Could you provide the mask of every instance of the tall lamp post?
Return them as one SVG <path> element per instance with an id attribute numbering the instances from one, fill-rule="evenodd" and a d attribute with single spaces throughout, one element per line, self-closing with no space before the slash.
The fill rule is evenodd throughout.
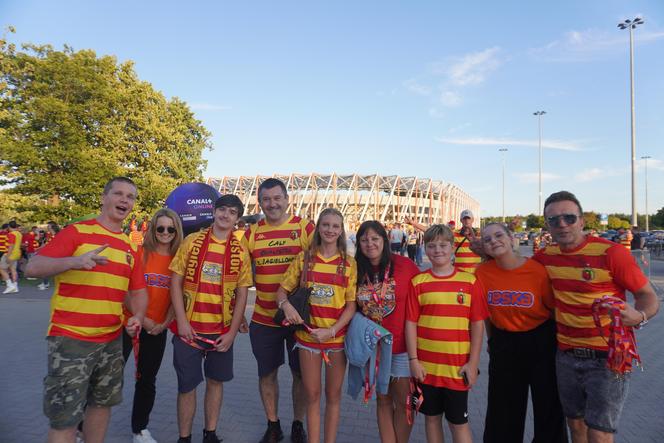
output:
<path id="1" fill-rule="evenodd" d="M 648 200 L 648 159 L 652 158 L 650 156 L 642 156 L 641 159 L 645 160 L 645 229 L 647 233 L 649 230 L 649 223 Z"/>
<path id="2" fill-rule="evenodd" d="M 631 108 L 631 201 L 631 208 L 632 212 L 631 217 L 631 225 L 636 227 L 637 223 L 636 196 L 636 162 L 635 139 L 635 114 L 634 91 L 634 81 L 633 60 L 634 56 L 633 41 L 633 31 L 637 25 L 640 25 L 644 23 L 643 18 L 637 17 L 633 20 L 625 20 L 617 25 L 620 30 L 629 29 L 630 45 L 630 86 Z"/>
<path id="3" fill-rule="evenodd" d="M 506 148 L 500 148 L 499 150 L 502 154 L 502 222 L 505 223 L 505 153 L 509 150 Z"/>
<path id="4" fill-rule="evenodd" d="M 543 215 L 542 212 L 542 128 L 541 117 L 547 112 L 540 109 L 532 114 L 538 117 L 539 142 L 539 192 L 538 211 L 538 215 Z"/>

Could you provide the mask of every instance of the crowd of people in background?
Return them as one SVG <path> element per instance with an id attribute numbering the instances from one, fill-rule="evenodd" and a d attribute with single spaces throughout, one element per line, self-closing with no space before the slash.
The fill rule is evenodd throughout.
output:
<path id="1" fill-rule="evenodd" d="M 289 439 L 295 443 L 335 442 L 341 420 L 340 405 L 344 382 L 351 397 L 377 401 L 378 438 L 384 443 L 407 443 L 417 412 L 422 413 L 428 443 L 443 442 L 443 418 L 456 442 L 472 442 L 467 399 L 479 376 L 479 360 L 485 333 L 489 355 L 489 391 L 483 438 L 484 442 L 523 441 L 529 392 L 532 400 L 535 442 L 567 442 L 569 430 L 573 442 L 612 441 L 627 392 L 631 360 L 637 351 L 628 347 L 634 330 L 644 326 L 658 312 L 659 299 L 627 250 L 644 246 L 637 230 L 620 233 L 618 244 L 584 231 L 582 206 L 573 194 L 563 191 L 551 195 L 543 206 L 547 229 L 533 239 L 533 258 L 520 256 L 511 226 L 493 222 L 478 231 L 472 210 L 461 211 L 458 230 L 455 220 L 426 227 L 410 217 L 387 225 L 372 219 L 348 228 L 341 212 L 326 207 L 314 222 L 288 213 L 289 197 L 283 182 L 269 178 L 258 187 L 258 201 L 265 218 L 248 225 L 242 220 L 244 205 L 236 195 L 223 195 L 215 202 L 212 226 L 185 236 L 179 216 L 166 207 L 139 222 L 131 213 L 139 191 L 130 179 L 117 176 L 103 189 L 101 211 L 98 217 L 70 224 L 61 231 L 55 222 L 25 230 L 14 220 L 0 230 L 0 271 L 8 293 L 18 293 L 19 270 L 28 278 L 42 278 L 39 289 L 49 289 L 51 277 L 56 281 L 48 330 L 48 371 L 44 383 L 44 412 L 50 421 L 49 442 L 102 442 L 113 406 L 122 402 L 123 367 L 133 351 L 137 370 L 130 425 L 134 443 L 156 443 L 148 428 L 156 394 L 156 379 L 167 344 L 168 328 L 172 330 L 173 364 L 177 377 L 178 443 L 191 443 L 197 387 L 205 380 L 204 443 L 216 443 L 224 384 L 233 380 L 233 344 L 238 333 L 248 332 L 258 371 L 256 388 L 264 407 L 266 427 L 259 443 L 277 443 L 284 438 L 278 406 L 278 370 L 287 360 L 292 378 L 293 418 Z M 627 347 L 619 365 L 613 358 L 618 351 L 602 338 L 621 333 Z M 244 317 L 249 288 L 256 288 L 256 302 L 249 321 Z M 625 290 L 634 294 L 634 306 L 626 302 Z"/>

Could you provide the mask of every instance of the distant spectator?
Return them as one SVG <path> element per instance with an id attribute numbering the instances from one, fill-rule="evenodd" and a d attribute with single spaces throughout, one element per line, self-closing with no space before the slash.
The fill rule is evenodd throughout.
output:
<path id="1" fill-rule="evenodd" d="M 645 242 L 645 238 L 641 234 L 638 226 L 633 226 L 631 231 L 633 236 L 630 245 L 630 249 L 633 250 L 642 250 L 644 246 Z"/>

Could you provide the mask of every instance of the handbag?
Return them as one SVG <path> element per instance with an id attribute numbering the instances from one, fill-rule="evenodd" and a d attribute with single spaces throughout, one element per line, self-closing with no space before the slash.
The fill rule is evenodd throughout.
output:
<path id="1" fill-rule="evenodd" d="M 310 320 L 310 307 L 309 300 L 312 290 L 312 288 L 307 287 L 307 283 L 309 270 L 309 251 L 305 251 L 304 256 L 304 261 L 303 270 L 300 277 L 299 285 L 288 297 L 288 301 L 297 311 L 304 322 L 303 324 L 295 325 L 284 325 L 285 319 L 285 314 L 282 308 L 279 307 L 273 319 L 276 324 L 280 326 L 286 327 L 294 331 L 300 329 L 305 329 Z"/>

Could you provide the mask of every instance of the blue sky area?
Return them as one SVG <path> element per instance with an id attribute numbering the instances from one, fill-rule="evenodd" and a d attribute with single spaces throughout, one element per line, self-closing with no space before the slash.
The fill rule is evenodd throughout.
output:
<path id="1" fill-rule="evenodd" d="M 13 41 L 71 46 L 134 61 L 138 75 L 169 97 L 178 96 L 188 103 L 212 134 L 213 151 L 206 153 L 209 176 L 285 173 L 355 173 L 428 177 L 458 184 L 481 203 L 483 216 L 501 214 L 501 158 L 498 149 L 506 146 L 506 212 L 525 214 L 538 211 L 538 129 L 534 111 L 543 110 L 544 195 L 565 188 L 577 194 L 586 210 L 630 213 L 629 33 L 616 28 L 620 20 L 642 15 L 646 23 L 635 31 L 635 55 L 637 158 L 648 155 L 650 213 L 664 206 L 664 3 L 658 0 L 625 2 L 616 0 L 535 2 L 351 1 L 244 1 L 240 2 L 210 1 L 1 1 L 2 26 L 12 25 L 18 29 Z M 643 160 L 638 159 L 638 212 L 645 210 Z"/>

